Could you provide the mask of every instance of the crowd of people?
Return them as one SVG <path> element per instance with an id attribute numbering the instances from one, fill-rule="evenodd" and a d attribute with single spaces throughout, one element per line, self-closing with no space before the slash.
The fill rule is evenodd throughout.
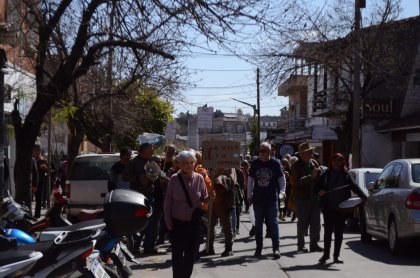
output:
<path id="1" fill-rule="evenodd" d="M 271 238 L 273 259 L 281 258 L 280 248 L 279 221 L 284 221 L 289 216 L 293 222 L 297 217 L 297 252 L 324 252 L 318 263 L 323 264 L 330 258 L 331 239 L 334 232 L 334 263 L 343 263 L 340 254 L 345 218 L 338 208 L 339 204 L 350 197 L 350 191 L 353 191 L 363 199 L 367 198 L 347 173 L 344 156 L 338 153 L 330 158 L 329 167 L 321 166 L 312 146 L 308 143 L 300 144 L 296 156 L 286 155 L 280 159 L 276 158 L 275 149 L 270 143 L 264 142 L 259 145 L 258 156 L 252 158 L 248 155 L 241 159 L 240 166 L 233 168 L 205 169 L 202 164 L 202 156 L 200 152 L 190 149 L 179 152 L 174 145 L 165 146 L 163 157 L 155 154 L 153 145 L 146 143 L 141 144 L 136 157 L 130 159 L 132 153 L 129 148 L 122 148 L 120 152 L 121 160 L 112 167 L 109 189 L 122 188 L 129 188 L 144 194 L 153 206 L 153 214 L 147 227 L 136 240 L 136 252 L 143 250 L 144 254 L 158 254 L 157 246 L 168 240 L 171 244 L 173 277 L 191 277 L 194 264 L 201 256 L 214 255 L 215 226 L 219 224 L 224 238 L 225 250 L 221 253 L 222 257 L 233 256 L 235 236 L 239 234 L 240 217 L 242 213 L 253 213 L 255 220 L 249 236 L 255 236 L 255 257 L 262 257 L 264 225 L 266 226 L 266 237 Z M 319 245 L 321 228 L 321 211 L 323 212 L 325 225 L 324 248 Z M 150 163 L 157 166 L 163 172 L 147 171 Z M 204 236 L 207 240 L 205 248 L 200 252 L 200 246 Z M 309 230 L 309 250 L 304 240 Z M 208 235 L 205 227 L 209 228 Z"/>

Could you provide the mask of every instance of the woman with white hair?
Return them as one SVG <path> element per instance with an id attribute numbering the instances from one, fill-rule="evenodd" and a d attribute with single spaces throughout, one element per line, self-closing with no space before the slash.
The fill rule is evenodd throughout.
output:
<path id="1" fill-rule="evenodd" d="M 165 221 L 168 228 L 171 232 L 172 246 L 172 266 L 174 278 L 182 277 L 183 278 L 191 276 L 193 269 L 197 246 L 199 241 L 199 222 L 197 216 L 201 206 L 202 202 L 208 202 L 209 198 L 204 179 L 202 175 L 194 172 L 196 160 L 195 152 L 191 150 L 179 152 L 178 158 L 180 171 L 172 176 L 169 182 L 165 198 L 164 207 Z"/>

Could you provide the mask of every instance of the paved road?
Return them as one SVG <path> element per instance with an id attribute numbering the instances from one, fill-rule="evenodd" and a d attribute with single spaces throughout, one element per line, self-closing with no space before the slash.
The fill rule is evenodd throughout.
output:
<path id="1" fill-rule="evenodd" d="M 407 249 L 408 254 L 401 257 L 394 257 L 387 251 L 386 242 L 374 240 L 372 244 L 366 245 L 360 243 L 358 234 L 346 233 L 342 248 L 341 258 L 345 261 L 343 265 L 329 264 L 320 267 L 317 263 L 322 254 L 318 253 L 297 254 L 296 249 L 296 222 L 284 222 L 280 224 L 280 231 L 281 235 L 280 248 L 282 256 L 279 260 L 274 260 L 270 257 L 271 249 L 271 240 L 264 239 L 263 259 L 254 259 L 255 241 L 249 238 L 248 233 L 251 226 L 248 215 L 244 213 L 240 228 L 241 233 L 236 239 L 233 247 L 234 251 L 234 256 L 222 259 L 219 254 L 203 259 L 194 266 L 193 277 L 202 278 L 229 278 L 242 277 L 262 278 L 277 277 L 307 278 L 320 277 L 324 278 L 349 277 L 368 278 L 372 277 L 391 278 L 401 277 L 408 278 L 420 277 L 420 243 Z M 159 277 L 172 277 L 170 252 L 164 253 L 169 245 L 161 245 L 161 254 L 154 256 L 142 256 L 138 259 L 142 264 L 132 266 L 134 277 L 152 278 Z M 216 253 L 220 254 L 224 250 L 221 238 L 215 245 Z"/>

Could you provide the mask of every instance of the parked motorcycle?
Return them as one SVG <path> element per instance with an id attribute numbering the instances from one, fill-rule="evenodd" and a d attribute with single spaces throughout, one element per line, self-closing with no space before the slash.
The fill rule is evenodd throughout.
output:
<path id="1" fill-rule="evenodd" d="M 112 269 L 110 264 L 103 267 L 108 273 L 117 272 L 116 277 L 127 277 L 131 275 L 131 270 L 125 264 L 125 259 L 135 262 L 134 257 L 122 243 L 120 243 L 120 239 L 123 234 L 130 234 L 140 231 L 146 227 L 149 218 L 152 212 L 151 207 L 147 200 L 143 195 L 133 191 L 120 189 L 111 192 L 107 196 L 104 208 L 105 220 L 98 220 L 95 222 L 89 221 L 69 226 L 56 228 L 48 228 L 41 232 L 39 236 L 39 240 L 50 240 L 55 237 L 64 230 L 69 233 L 83 232 L 93 225 L 106 225 L 106 229 L 101 231 L 101 235 L 96 238 L 97 242 L 95 248 L 99 249 L 101 256 L 101 261 L 108 262 L 110 258 L 114 263 Z M 26 216 L 25 209 L 20 205 L 13 201 L 9 196 L 5 203 L 3 200 L 0 211 L 0 220 L 3 226 L 10 226 L 14 223 L 19 223 L 23 226 L 30 224 L 30 220 Z M 80 269 L 86 269 L 85 267 Z"/>
<path id="2" fill-rule="evenodd" d="M 36 263 L 39 260 L 43 257 L 42 253 L 34 251 L 26 251 L 22 250 L 20 251 L 12 250 L 0 252 L 0 277 L 17 277 L 22 276 L 28 273 Z"/>

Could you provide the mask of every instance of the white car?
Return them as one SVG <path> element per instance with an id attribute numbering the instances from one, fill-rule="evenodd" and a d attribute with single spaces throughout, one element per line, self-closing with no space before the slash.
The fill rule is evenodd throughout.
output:
<path id="1" fill-rule="evenodd" d="M 355 183 L 359 185 L 359 186 L 366 195 L 368 195 L 368 190 L 367 188 L 368 184 L 377 180 L 382 171 L 382 168 L 355 168 L 350 170 L 349 169 L 349 173 L 353 179 Z"/>
<path id="2" fill-rule="evenodd" d="M 369 195 L 367 187 L 369 183 L 376 181 L 382 171 L 382 168 L 355 168 L 348 171 L 350 175 L 354 181 L 367 196 Z M 360 213 L 359 209 L 357 209 L 353 216 L 349 217 L 346 221 L 347 226 L 350 230 L 355 231 L 359 231 L 360 229 L 359 225 Z M 352 197 L 358 196 L 352 191 Z"/>
<path id="3" fill-rule="evenodd" d="M 420 240 L 420 159 L 400 159 L 392 161 L 385 166 L 378 179 L 373 183 L 368 186 L 369 193 L 365 208 L 361 218 L 361 228 L 362 242 L 367 242 L 371 240 L 372 236 L 387 239 L 389 248 L 392 253 L 398 253 L 401 249 L 402 244 L 405 240 L 412 239 Z"/>
<path id="4" fill-rule="evenodd" d="M 82 209 L 95 209 L 103 207 L 104 199 L 108 191 L 108 183 L 111 167 L 120 159 L 119 154 L 87 154 L 83 155 L 77 156 L 69 169 L 69 175 L 66 184 L 65 192 L 69 201 L 67 213 L 70 215 L 75 215 Z"/>

